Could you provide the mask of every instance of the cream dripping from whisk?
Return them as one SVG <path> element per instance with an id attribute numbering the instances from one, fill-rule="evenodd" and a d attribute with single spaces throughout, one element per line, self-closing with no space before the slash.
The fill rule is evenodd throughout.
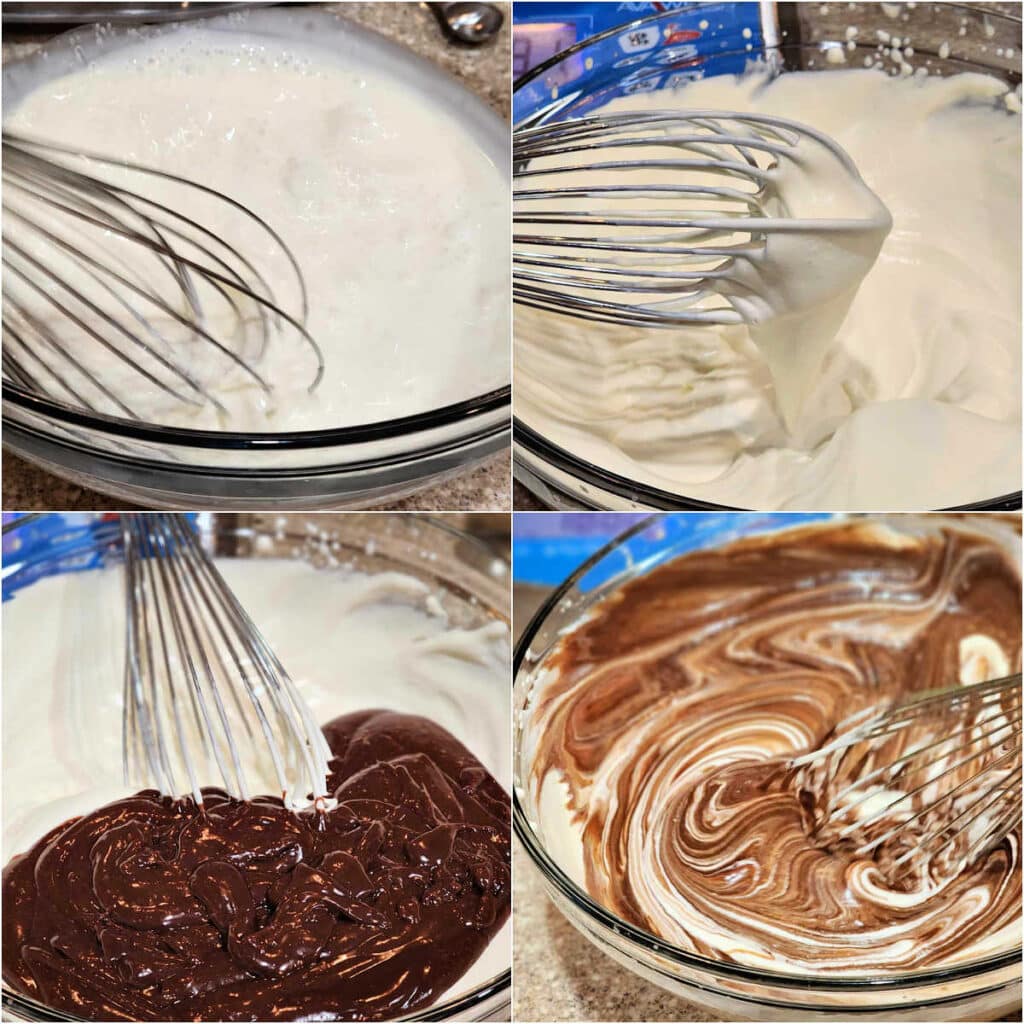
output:
<path id="1" fill-rule="evenodd" d="M 550 310 L 583 321 L 666 330 L 719 327 L 745 321 L 772 371 L 783 419 L 792 431 L 801 403 L 861 281 L 869 271 L 893 222 L 886 207 L 863 181 L 852 159 L 827 135 L 792 119 L 719 109 L 688 107 L 678 110 L 630 111 L 521 127 L 514 137 L 514 295 L 522 306 Z"/>
<path id="2" fill-rule="evenodd" d="M 812 135 L 805 135 L 787 156 L 769 170 L 774 193 L 766 204 L 772 220 L 762 251 L 738 262 L 721 289 L 749 325 L 751 339 L 761 352 L 771 372 L 780 413 L 791 433 L 796 434 L 803 404 L 863 279 L 872 268 L 892 225 L 891 215 L 879 197 L 842 161 L 834 150 Z"/>

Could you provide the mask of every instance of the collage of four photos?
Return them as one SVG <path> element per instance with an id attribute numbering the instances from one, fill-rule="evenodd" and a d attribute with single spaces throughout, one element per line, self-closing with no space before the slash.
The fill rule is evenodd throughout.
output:
<path id="1" fill-rule="evenodd" d="M 0 637 L 3 1021 L 1020 1022 L 1022 1011 L 1022 94 L 1022 3 L 774 2 L 160 2 L 2 2 L 2 595 Z"/>

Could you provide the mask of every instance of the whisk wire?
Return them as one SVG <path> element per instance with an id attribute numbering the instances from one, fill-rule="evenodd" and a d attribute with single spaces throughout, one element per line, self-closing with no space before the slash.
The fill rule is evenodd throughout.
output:
<path id="1" fill-rule="evenodd" d="M 268 223 L 247 207 L 230 196 L 197 181 L 128 160 L 114 159 L 98 152 L 63 146 L 52 141 L 44 142 L 5 132 L 3 136 L 4 147 L 35 157 L 49 172 L 63 173 L 72 184 L 83 179 L 101 195 L 113 194 L 121 198 L 122 202 L 129 199 L 156 209 L 196 229 L 237 255 L 241 255 L 218 234 L 202 226 L 179 211 L 138 193 L 64 166 L 47 157 L 39 157 L 39 152 L 84 158 L 94 164 L 128 171 L 185 186 L 227 205 L 249 220 L 272 239 L 290 265 L 300 296 L 300 319 L 304 324 L 309 312 L 308 293 L 298 260 L 277 231 Z M 265 280 L 247 259 L 244 263 L 270 292 Z M 318 353 L 315 342 L 307 336 Z"/>
<path id="2" fill-rule="evenodd" d="M 194 719 L 209 768 L 211 755 L 226 789 L 247 797 L 248 791 L 230 721 L 223 706 L 218 679 L 223 677 L 223 665 L 219 677 L 212 664 L 195 615 L 193 597 L 186 591 L 187 578 L 173 557 L 159 558 L 152 559 L 159 564 L 164 591 L 172 597 L 168 602 L 182 661 L 187 672 L 190 697 L 195 710 Z M 231 760 L 232 776 L 216 738 L 214 722 L 208 707 L 202 680 L 208 680 L 208 687 Z M 183 734 L 179 731 L 179 748 L 190 765 L 192 760 L 187 757 Z M 197 670 L 196 660 L 201 661 L 201 672 Z M 189 767 L 190 777 L 195 774 Z M 197 798 L 201 802 L 201 792 Z"/>
<path id="3" fill-rule="evenodd" d="M 980 808 L 973 804 L 958 813 L 946 823 L 945 833 L 937 830 L 929 834 L 913 849 L 899 857 L 893 863 L 893 867 L 900 867 L 919 855 L 921 850 L 933 845 L 938 839 L 943 839 L 942 844 L 933 851 L 933 856 L 941 852 L 947 847 L 955 842 L 960 833 L 969 829 L 972 824 L 983 817 L 989 810 L 1008 796 L 1012 797 L 1014 792 L 1013 787 L 995 787 L 993 797 Z M 983 834 L 982 838 L 999 830 L 1001 819 L 997 819 Z M 1008 756 L 1000 760 L 1008 766 L 1011 759 Z M 866 851 L 872 849 L 879 843 L 865 847 Z M 893 830 L 886 838 L 891 838 L 898 830 Z M 974 850 L 973 846 L 966 856 L 971 856 Z M 966 784 L 962 784 L 958 789 L 966 788 Z M 965 821 L 961 820 L 967 815 L 971 815 Z M 949 831 L 959 823 L 959 828 Z"/>
<path id="4" fill-rule="evenodd" d="M 161 312 L 213 346 L 251 378 L 267 393 L 271 387 L 264 378 L 239 355 L 221 342 L 198 322 L 178 312 L 154 292 L 140 286 L 75 246 L 22 215 L 12 214 L 5 208 L 5 213 L 12 215 L 35 230 L 54 245 L 75 257 L 92 271 L 99 271 L 106 274 L 135 295 L 153 304 Z M 12 243 L 11 247 L 65 291 L 73 295 L 76 300 L 167 368 L 194 386 L 196 390 L 210 397 L 184 369 L 170 360 L 116 321 L 98 305 L 92 302 L 78 289 L 73 288 L 56 273 Z M 58 306 L 59 310 L 111 350 L 109 345 L 86 324 L 63 307 Z M 132 368 L 160 386 L 161 382 L 149 374 L 117 349 L 112 349 Z M 176 260 L 193 269 L 200 269 L 202 265 L 177 255 Z M 215 281 L 217 277 L 207 268 L 203 268 L 207 277 Z M 140 236 L 132 235 L 132 240 L 147 244 Z M 46 299 L 50 294 L 37 287 L 37 291 Z M 132 309 L 132 314 L 137 321 L 143 317 Z M 103 284 L 94 272 L 89 276 Z M 253 296 L 246 289 L 238 286 L 240 291 Z M 116 294 L 111 292 L 117 301 L 122 301 Z M 184 397 L 174 392 L 170 392 L 180 399 Z M 150 325 L 149 332 L 155 333 Z"/>
<path id="5" fill-rule="evenodd" d="M 208 588 L 208 607 L 217 604 L 224 609 L 224 622 L 230 625 L 237 643 L 231 650 L 243 650 L 253 665 L 270 701 L 271 708 L 303 759 L 314 796 L 324 796 L 324 765 L 332 754 L 308 706 L 301 696 L 293 680 L 210 559 L 204 557 L 196 538 L 183 521 L 177 520 L 175 525 L 179 539 L 188 538 L 189 552 L 197 571 L 204 579 Z M 253 698 L 260 713 L 261 727 L 267 728 L 267 718 L 254 690 Z"/>
<path id="6" fill-rule="evenodd" d="M 195 532 L 181 516 L 161 514 L 125 517 L 124 532 L 129 635 L 126 662 L 124 742 L 126 776 L 149 775 L 163 792 L 175 794 L 180 790 L 175 764 L 182 768 L 196 801 L 202 803 L 201 785 L 206 769 L 219 775 L 226 789 L 247 800 L 254 794 L 241 751 L 254 744 L 268 755 L 283 798 L 295 800 L 299 777 L 307 780 L 301 792 L 311 792 L 318 802 L 325 797 L 328 746 L 296 687 L 201 546 Z M 207 768 L 196 763 L 197 745 Z"/>
<path id="7" fill-rule="evenodd" d="M 136 721 L 140 728 L 142 747 L 152 777 L 162 791 L 172 793 L 178 790 L 172 775 L 165 740 L 165 732 L 161 724 L 161 715 L 151 631 L 147 627 L 150 616 L 149 590 L 143 577 L 144 571 L 141 560 L 147 553 L 137 551 L 133 544 L 132 573 L 128 578 L 131 596 L 129 600 L 129 647 L 130 657 L 126 665 L 130 673 L 129 686 Z"/>
<path id="8" fill-rule="evenodd" d="M 844 803 L 844 798 L 851 793 L 886 775 L 890 775 L 902 765 L 915 761 L 916 774 L 947 761 L 949 742 L 959 737 L 976 732 L 977 727 L 972 725 L 957 730 L 922 747 L 915 747 L 866 774 L 858 776 L 857 780 L 833 797 L 829 809 L 842 805 L 848 811 L 868 798 L 867 794 L 854 803 Z M 996 735 L 1012 733 L 1013 726 L 1021 725 L 1021 716 L 1018 715 L 986 733 L 974 737 L 972 744 Z M 944 769 L 949 773 L 968 765 L 979 756 L 973 752 L 956 763 Z M 893 803 L 911 799 L 931 783 L 925 782 Z M 887 731 L 866 734 L 861 742 L 866 742 L 883 734 Z M 925 761 L 921 761 L 922 755 L 932 751 L 944 751 Z M 876 817 L 885 816 L 883 810 Z"/>
<path id="9" fill-rule="evenodd" d="M 933 691 L 881 710 L 869 708 L 851 717 L 828 742 L 789 762 L 792 768 L 804 774 L 805 788 L 817 797 L 814 829 L 830 842 L 855 842 L 857 855 L 877 855 L 895 843 L 893 854 L 887 854 L 887 870 L 895 873 L 916 863 L 930 864 L 952 847 L 958 864 L 967 864 L 993 847 L 1020 821 L 1022 803 L 1021 754 L 1022 705 L 1020 673 L 1006 677 Z"/>
<path id="10" fill-rule="evenodd" d="M 740 324 L 745 319 L 732 300 L 749 292 L 750 282 L 739 274 L 746 264 L 764 254 L 769 237 L 779 232 L 878 232 L 880 223 L 873 219 L 803 219 L 792 216 L 779 187 L 779 166 L 800 166 L 802 147 L 815 142 L 829 153 L 835 166 L 856 185 L 861 180 L 851 159 L 832 139 L 808 126 L 772 115 L 710 110 L 674 110 L 601 114 L 518 128 L 513 137 L 514 190 L 513 291 L 516 304 L 594 322 L 641 327 L 671 327 L 704 324 Z"/>
<path id="11" fill-rule="evenodd" d="M 124 211 L 140 220 L 157 242 L 152 248 L 176 276 L 193 311 L 200 316 L 202 311 L 198 295 L 184 262 L 166 239 L 168 233 L 184 241 L 219 266 L 237 288 L 245 289 L 245 278 L 208 246 L 201 244 L 168 221 L 159 221 L 136 207 L 154 209 L 172 218 L 213 243 L 220 246 L 255 278 L 262 290 L 273 302 L 277 301 L 267 280 L 254 264 L 238 249 L 194 219 L 163 204 L 134 192 L 110 185 L 89 175 L 79 174 L 70 179 L 77 184 L 86 183 L 100 196 L 116 202 Z M 67 203 L 75 204 L 94 215 L 86 218 L 77 210 L 65 205 L 60 208 L 101 228 L 108 228 L 108 217 L 118 227 L 111 230 L 125 238 L 142 241 L 144 236 L 128 228 L 127 222 L 69 188 L 58 188 L 53 182 L 40 184 L 38 176 L 29 181 L 38 191 L 58 195 Z M 256 301 L 254 305 L 266 337 L 267 327 L 263 304 Z M 303 296 L 302 320 L 306 318 L 308 301 L 306 297 L 304 281 L 299 274 L 298 280 Z M 229 291 L 218 283 L 215 289 L 237 310 Z M 18 186 L 28 192 L 24 182 Z M 26 152 L 27 157 L 38 158 Z"/>
<path id="12" fill-rule="evenodd" d="M 264 358 L 275 331 L 293 331 L 314 358 L 315 370 L 308 391 L 315 391 L 324 374 L 323 353 L 306 327 L 308 295 L 298 262 L 277 231 L 241 203 L 199 182 L 130 161 L 3 133 L 5 303 L 23 326 L 29 298 L 35 314 L 30 331 L 9 330 L 5 315 L 4 341 L 12 340 L 17 355 L 4 361 L 4 377 L 17 387 L 94 412 L 109 412 L 141 419 L 136 393 L 150 389 L 156 394 L 190 406 L 211 405 L 222 416 L 229 411 L 213 392 L 224 376 L 217 359 L 268 394 L 273 386 L 256 365 Z M 300 311 L 290 313 L 275 295 L 267 276 L 228 233 L 244 223 L 254 226 L 287 264 L 297 286 Z M 197 196 L 212 205 L 218 228 L 157 198 L 98 175 L 133 175 L 132 183 L 163 182 L 191 205 Z M 112 365 L 88 358 L 88 346 L 74 359 L 60 339 L 70 333 L 114 356 Z M 188 368 L 201 353 L 192 342 L 209 349 L 216 359 L 210 367 Z M 33 360 L 27 351 L 43 343 L 50 358 Z M 158 328 L 160 322 L 173 329 L 173 335 Z"/>

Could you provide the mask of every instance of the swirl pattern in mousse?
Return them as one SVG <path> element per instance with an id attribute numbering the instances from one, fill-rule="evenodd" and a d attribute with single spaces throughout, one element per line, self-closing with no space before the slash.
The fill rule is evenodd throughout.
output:
<path id="1" fill-rule="evenodd" d="M 895 853 L 916 841 L 913 822 L 871 853 L 857 853 L 853 843 L 830 842 L 817 827 L 815 799 L 823 798 L 789 762 L 829 741 L 852 714 L 926 690 L 981 681 L 1019 670 L 1021 655 L 1020 525 L 1009 520 L 895 518 L 888 520 L 850 520 L 756 536 L 676 558 L 618 588 L 558 642 L 536 671 L 524 717 L 524 742 L 531 756 L 530 782 L 540 835 L 555 859 L 596 901 L 628 922 L 683 949 L 712 959 L 783 972 L 873 976 L 936 968 L 1015 948 L 1018 943 L 1021 906 L 1020 825 L 967 867 L 939 857 L 915 871 L 894 874 L 886 869 Z"/>
<path id="2" fill-rule="evenodd" d="M 7 865 L 3 878 L 3 977 L 12 988 L 53 1008 L 94 1020 L 385 1020 L 435 1002 L 471 966 L 503 924 L 510 910 L 509 798 L 478 760 L 446 731 L 423 717 L 371 710 L 337 718 L 324 728 L 333 756 L 328 787 L 338 802 L 330 810 L 294 812 L 272 797 L 241 802 L 216 789 L 205 789 L 203 807 L 146 790 L 61 825 Z"/>

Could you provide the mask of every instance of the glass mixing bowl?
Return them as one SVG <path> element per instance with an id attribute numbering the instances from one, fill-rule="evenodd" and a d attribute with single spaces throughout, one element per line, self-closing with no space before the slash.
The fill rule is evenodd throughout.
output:
<path id="1" fill-rule="evenodd" d="M 598 602 L 627 582 L 684 553 L 792 525 L 831 518 L 829 514 L 782 514 L 748 513 L 698 516 L 686 513 L 654 515 L 628 529 L 585 562 L 547 599 L 518 640 L 513 665 L 514 776 L 513 819 L 515 833 L 542 875 L 547 893 L 564 916 L 593 944 L 627 969 L 721 1019 L 735 1021 L 834 1021 L 844 1019 L 946 1021 L 995 1020 L 1021 1010 L 1021 947 L 975 962 L 888 977 L 869 976 L 825 979 L 819 976 L 775 973 L 709 959 L 683 950 L 627 922 L 598 904 L 571 877 L 548 848 L 529 782 L 530 744 L 522 732 L 531 690 L 553 648 Z"/>
<path id="2" fill-rule="evenodd" d="M 1019 3 L 979 4 L 936 3 L 900 4 L 858 3 L 682 4 L 586 38 L 526 72 L 514 82 L 513 125 L 520 127 L 581 117 L 619 95 L 673 88 L 695 76 L 740 73 L 749 60 L 760 55 L 777 74 L 795 70 L 821 72 L 861 67 L 866 59 L 893 75 L 901 68 L 888 49 L 879 50 L 880 33 L 913 37 L 914 65 L 938 76 L 973 71 L 997 76 L 1013 87 L 1021 83 L 1021 23 Z M 665 510 L 678 509 L 727 510 L 724 506 L 648 486 L 587 461 L 541 435 L 517 416 L 513 428 L 514 476 L 547 506 L 559 509 Z M 956 510 L 1013 510 L 1022 507 L 1020 490 L 956 506 Z M 701 17 L 701 33 L 687 33 L 696 17 Z M 829 51 L 841 49 L 844 61 L 829 60 Z M 670 36 L 662 47 L 653 47 L 653 37 Z M 858 27 L 856 38 L 847 40 L 847 26 Z"/>
<path id="3" fill-rule="evenodd" d="M 478 539 L 436 520 L 410 514 L 352 513 L 341 516 L 245 514 L 200 514 L 195 518 L 207 551 L 224 558 L 304 560 L 325 573 L 342 566 L 366 573 L 399 572 L 428 583 L 455 628 L 476 628 L 496 619 L 510 623 L 509 566 Z M 4 600 L 17 599 L 17 592 L 43 576 L 93 567 L 116 572 L 119 558 L 112 546 L 119 531 L 115 516 L 35 514 L 21 517 L 3 527 Z M 444 1000 L 401 1019 L 412 1021 L 467 1020 L 505 1020 L 509 1019 L 511 970 L 507 968 Z M 2 991 L 4 1019 L 31 1021 L 76 1020 L 12 991 L 4 984 Z M 511 957 L 510 922 L 493 942 L 508 942 Z M 488 764 L 499 779 L 507 775 L 507 765 Z M 4 862 L 19 850 L 4 850 Z M 45 534 L 45 539 L 32 535 L 36 526 Z"/>
<path id="4" fill-rule="evenodd" d="M 509 445 L 512 387 L 504 386 L 444 407 L 381 422 L 324 430 L 254 434 L 177 429 L 87 412 L 41 397 L 4 378 L 2 391 L 4 443 L 17 454 L 80 485 L 143 505 L 184 509 L 200 507 L 226 510 L 354 508 L 392 501 L 470 468 Z M 290 11 L 284 6 L 246 12 L 246 31 L 329 45 L 336 54 L 384 58 L 394 74 L 453 113 L 500 169 L 509 167 L 508 125 L 455 79 L 414 53 L 334 13 L 302 6 Z M 99 33 L 94 26 L 57 37 L 32 57 L 3 67 L 3 110 L 8 112 L 39 82 L 84 66 L 93 55 L 119 45 L 141 29 L 105 26 Z M 238 14 L 205 23 L 230 32 Z"/>

